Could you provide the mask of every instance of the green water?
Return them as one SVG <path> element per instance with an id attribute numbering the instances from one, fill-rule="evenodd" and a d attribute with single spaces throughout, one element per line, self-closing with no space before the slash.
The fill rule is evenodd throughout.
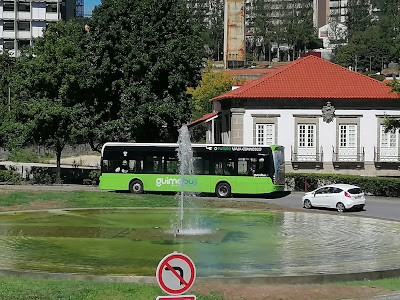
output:
<path id="1" fill-rule="evenodd" d="M 208 233 L 196 235 L 174 235 L 173 221 L 176 217 L 176 209 L 108 209 L 103 210 L 55 210 L 43 212 L 28 212 L 0 214 L 0 269 L 75 273 L 154 276 L 159 261 L 166 255 L 175 251 L 181 252 L 189 256 L 195 263 L 198 277 L 216 276 L 235 277 L 330 273 L 340 273 L 386 269 L 400 267 L 400 227 L 399 223 L 364 218 L 318 214 L 278 212 L 247 211 L 220 209 L 189 211 L 185 212 L 185 219 L 196 219 L 196 227 L 207 229 Z"/>

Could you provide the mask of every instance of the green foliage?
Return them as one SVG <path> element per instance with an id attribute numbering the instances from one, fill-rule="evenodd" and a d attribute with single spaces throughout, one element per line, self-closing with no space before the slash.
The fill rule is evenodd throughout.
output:
<path id="1" fill-rule="evenodd" d="M 306 180 L 307 182 L 307 189 L 310 191 L 327 184 L 338 183 L 343 183 L 352 184 L 358 186 L 366 193 L 377 196 L 400 197 L 400 178 L 371 177 L 361 176 L 326 174 L 314 174 L 288 173 L 286 176 L 288 180 L 292 179 L 294 182 L 294 189 L 297 190 L 304 191 Z"/>
<path id="2" fill-rule="evenodd" d="M 212 104 L 209 100 L 231 90 L 234 83 L 238 81 L 222 71 L 216 71 L 211 62 L 209 62 L 202 75 L 202 78 L 199 85 L 195 88 L 189 88 L 187 92 L 191 97 L 192 116 L 192 120 L 195 120 L 212 111 Z"/>
<path id="3" fill-rule="evenodd" d="M 372 9 L 379 12 L 379 14 L 371 17 L 370 10 L 369 1 L 363 0 L 352 0 L 348 2 L 349 7 L 347 22 L 349 34 L 348 39 L 348 44 L 337 49 L 335 62 L 345 67 L 357 65 L 357 70 L 363 71 L 366 69 L 378 71 L 382 70 L 390 61 L 397 62 L 400 55 L 400 36 L 398 30 L 400 27 L 400 8 L 397 0 L 382 1 L 376 0 L 371 0 Z"/>
<path id="4" fill-rule="evenodd" d="M 100 178 L 99 180 L 101 173 L 101 171 L 99 170 L 94 170 L 89 173 L 90 184 L 93 185 L 98 185 L 100 181 Z"/>
<path id="5" fill-rule="evenodd" d="M 201 27 L 201 35 L 205 45 L 208 58 L 214 60 L 221 61 L 223 57 L 224 19 L 224 0 L 185 0 L 188 8 L 193 17 Z"/>
<path id="6" fill-rule="evenodd" d="M 33 151 L 28 149 L 15 149 L 11 151 L 11 152 L 8 156 L 8 160 L 14 162 L 37 163 L 38 161 L 39 163 L 39 158 L 37 154 Z"/>
<path id="7" fill-rule="evenodd" d="M 20 184 L 21 180 L 21 177 L 19 173 L 15 171 L 11 170 L 0 170 L 0 182 L 4 182 L 10 184 Z"/>
<path id="8" fill-rule="evenodd" d="M 187 92 L 191 97 L 191 101 L 192 121 L 196 120 L 208 113 L 212 112 L 212 102 L 209 100 L 220 95 L 230 90 L 235 82 L 238 81 L 222 71 L 216 71 L 211 62 L 209 62 L 202 75 L 202 78 L 199 85 L 195 88 L 189 88 Z M 194 141 L 198 142 L 204 139 L 206 128 L 203 124 L 194 128 L 192 132 L 192 138 Z"/>
<path id="9" fill-rule="evenodd" d="M 50 173 L 47 169 L 43 168 L 39 168 L 35 170 L 30 176 L 31 177 L 29 181 L 32 184 L 53 185 L 56 181 L 56 176 L 51 174 Z M 60 183 L 62 182 L 60 181 L 59 181 Z"/>
<path id="10" fill-rule="evenodd" d="M 106 0 L 96 7 L 90 20 L 89 45 L 89 55 L 92 66 L 90 73 L 93 87 L 92 95 L 87 103 L 89 111 L 98 118 L 87 123 L 93 140 L 102 142 L 111 141 L 135 141 L 139 142 L 154 141 L 176 142 L 178 134 L 177 129 L 190 118 L 190 106 L 186 91 L 188 87 L 195 86 L 200 78 L 200 71 L 204 49 L 200 36 L 200 27 L 194 22 L 183 0 Z"/>
<path id="11" fill-rule="evenodd" d="M 10 122 L 11 98 L 10 96 L 12 80 L 13 73 L 15 69 L 16 59 L 9 56 L 8 52 L 4 52 L 0 54 L 0 111 L 0 146 L 4 146 L 11 140 L 10 135 L 13 131 L 9 129 L 10 125 L 11 127 Z"/>
<path id="12" fill-rule="evenodd" d="M 10 129 L 19 128 L 22 133 L 17 131 L 15 135 L 17 139 L 20 134 L 23 138 L 23 143 L 38 143 L 54 150 L 59 165 L 62 150 L 67 143 L 76 143 L 81 141 L 86 132 L 85 115 L 86 110 L 83 104 L 86 99 L 85 95 L 86 79 L 82 74 L 86 73 L 89 66 L 86 60 L 83 25 L 71 21 L 67 23 L 59 22 L 48 26 L 42 38 L 36 39 L 34 48 L 27 48 L 17 63 L 18 67 L 15 78 L 14 97 L 19 105 L 13 109 L 14 123 Z M 60 182 L 60 170 L 58 167 L 57 176 L 57 182 Z"/>
<path id="13" fill-rule="evenodd" d="M 286 44 L 292 47 L 291 54 L 292 58 L 297 56 L 296 52 L 303 50 L 315 41 L 316 31 L 313 24 L 313 1 L 307 0 L 284 1 L 268 0 L 254 0 L 252 13 L 254 16 L 252 25 L 254 28 L 254 37 L 253 44 L 248 48 L 253 48 L 253 51 L 260 53 L 264 58 L 269 60 L 270 56 L 272 55 L 270 51 L 272 43 L 280 45 Z"/>
<path id="14" fill-rule="evenodd" d="M 385 127 L 385 132 L 394 131 L 399 128 L 400 128 L 400 119 L 394 119 L 386 117 L 384 123 Z M 397 93 L 399 96 L 399 101 L 400 99 L 400 82 L 396 80 L 391 81 L 393 82 L 388 83 L 388 86 L 392 87 L 393 92 Z"/>

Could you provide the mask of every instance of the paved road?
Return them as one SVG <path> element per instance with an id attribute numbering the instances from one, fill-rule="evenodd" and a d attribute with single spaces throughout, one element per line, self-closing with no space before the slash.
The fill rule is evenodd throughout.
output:
<path id="1" fill-rule="evenodd" d="M 366 196 L 366 205 L 364 211 L 350 211 L 344 213 L 370 217 L 400 221 L 400 198 L 370 196 Z M 301 198 L 305 193 L 297 192 L 293 192 L 281 198 L 271 199 L 264 200 L 267 202 L 269 202 L 285 206 L 295 208 L 302 208 Z M 335 210 L 329 210 L 323 209 L 323 211 L 331 211 L 338 214 Z"/>

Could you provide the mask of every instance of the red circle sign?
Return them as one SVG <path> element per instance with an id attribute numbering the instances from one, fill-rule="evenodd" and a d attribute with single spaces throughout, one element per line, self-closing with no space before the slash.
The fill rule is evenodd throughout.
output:
<path id="1" fill-rule="evenodd" d="M 196 276 L 196 272 L 194 264 L 190 258 L 184 254 L 175 252 L 164 257 L 160 262 L 157 268 L 156 274 L 156 278 L 159 285 L 162 290 L 167 293 L 171 295 L 179 295 L 184 293 L 190 289 L 194 282 Z"/>

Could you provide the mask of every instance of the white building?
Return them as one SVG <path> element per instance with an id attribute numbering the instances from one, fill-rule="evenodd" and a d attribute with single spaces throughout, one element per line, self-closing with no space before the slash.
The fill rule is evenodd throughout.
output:
<path id="1" fill-rule="evenodd" d="M 386 84 L 314 56 L 306 56 L 227 93 L 212 99 L 214 112 L 205 116 L 202 121 L 210 120 L 207 142 L 230 144 L 265 145 L 276 144 L 285 146 L 286 171 L 301 172 L 340 173 L 359 175 L 399 176 L 400 156 L 398 129 L 395 133 L 385 133 L 383 123 L 386 116 L 400 119 L 400 102 L 399 95 L 391 90 Z"/>
<path id="2" fill-rule="evenodd" d="M 18 56 L 21 48 L 26 45 L 31 45 L 33 40 L 38 37 L 42 36 L 43 30 L 49 23 L 58 21 L 62 19 L 67 20 L 76 15 L 76 0 L 0 0 L 0 52 L 7 50 L 14 56 Z"/>

